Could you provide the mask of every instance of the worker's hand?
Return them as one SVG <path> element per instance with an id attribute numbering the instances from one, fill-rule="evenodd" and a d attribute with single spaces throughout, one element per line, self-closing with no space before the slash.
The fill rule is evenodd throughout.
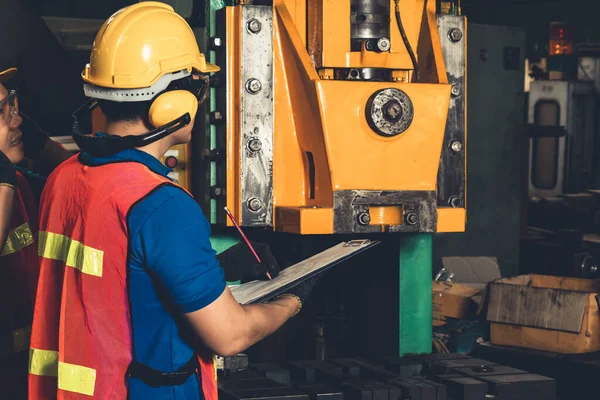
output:
<path id="1" fill-rule="evenodd" d="M 261 263 L 258 262 L 248 247 L 244 242 L 240 242 L 216 256 L 225 273 L 225 279 L 230 282 L 241 280 L 242 282 L 246 282 L 256 280 L 268 280 L 267 272 L 270 274 L 271 278 L 275 278 L 280 273 L 280 268 L 275 258 L 271 252 L 269 245 L 257 242 L 251 242 L 253 247 L 261 260 Z"/>
<path id="2" fill-rule="evenodd" d="M 315 285 L 318 280 L 323 274 L 321 273 L 310 278 L 304 281 L 298 285 L 290 289 L 286 290 L 283 296 L 290 295 L 297 297 L 301 301 L 300 308 L 305 303 L 312 291 Z"/>
<path id="3" fill-rule="evenodd" d="M 24 147 L 23 147 L 25 156 L 30 159 L 35 160 L 41 153 L 46 143 L 49 139 L 49 135 L 45 132 L 29 117 L 20 111 L 23 122 L 20 128 L 23 135 L 22 139 Z"/>
<path id="4" fill-rule="evenodd" d="M 12 163 L 4 153 L 0 150 L 0 185 L 7 186 L 15 187 L 17 178 L 16 175 L 16 171 Z"/>

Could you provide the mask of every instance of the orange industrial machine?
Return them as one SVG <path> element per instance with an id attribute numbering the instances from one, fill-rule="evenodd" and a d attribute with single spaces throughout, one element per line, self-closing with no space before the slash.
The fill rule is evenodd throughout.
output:
<path id="1" fill-rule="evenodd" d="M 216 13 L 215 32 L 211 44 L 222 71 L 211 78 L 215 99 L 211 121 L 217 129 L 212 148 L 203 150 L 205 155 L 212 158 L 212 213 L 215 223 L 229 223 L 222 208 L 228 206 L 242 226 L 269 227 L 276 231 L 306 234 L 389 232 L 456 232 L 465 230 L 465 167 L 466 27 L 463 16 L 436 15 L 436 2 L 431 0 L 275 0 L 272 5 L 240 4 L 225 7 Z"/>
<path id="2" fill-rule="evenodd" d="M 222 0 L 206 2 L 206 23 L 197 26 L 198 38 L 212 62 L 222 67 L 220 72 L 212 76 L 210 98 L 197 115 L 207 115 L 206 120 L 198 119 L 192 146 L 177 146 L 163 162 L 174 167 L 173 176 L 192 191 L 214 226 L 212 244 L 218 253 L 232 245 L 239 235 L 221 227 L 232 226 L 223 208 L 230 209 L 241 226 L 273 231 L 270 240 L 278 241 L 277 232 L 297 233 L 293 241 L 309 242 L 313 234 L 354 234 L 359 238 L 383 232 L 400 246 L 399 299 L 399 353 L 430 353 L 432 345 L 432 234 L 438 232 L 460 232 L 466 229 L 466 20 L 460 14 L 459 2 L 448 2 L 438 11 L 434 0 L 244 0 L 226 5 Z"/>

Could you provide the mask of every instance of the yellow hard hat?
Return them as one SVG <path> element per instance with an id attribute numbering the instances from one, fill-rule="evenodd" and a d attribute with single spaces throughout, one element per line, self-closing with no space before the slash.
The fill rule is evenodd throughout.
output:
<path id="1" fill-rule="evenodd" d="M 87 83 L 109 89 L 128 89 L 145 88 L 153 86 L 163 75 L 185 70 L 206 73 L 219 71 L 219 67 L 206 62 L 205 57 L 200 51 L 194 34 L 187 22 L 168 4 L 150 1 L 135 4 L 121 9 L 112 15 L 101 27 L 94 42 L 89 63 L 82 72 L 82 78 Z"/>
<path id="2" fill-rule="evenodd" d="M 2 83 L 9 80 L 10 79 L 16 74 L 17 70 L 16 68 L 9 68 L 3 71 L 0 71 L 0 83 Z"/>

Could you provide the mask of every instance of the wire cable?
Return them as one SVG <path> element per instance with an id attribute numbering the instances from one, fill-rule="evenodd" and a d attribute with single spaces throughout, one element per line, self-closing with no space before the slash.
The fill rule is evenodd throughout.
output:
<path id="1" fill-rule="evenodd" d="M 400 34 L 404 43 L 406 47 L 412 62 L 414 71 L 414 77 L 413 81 L 418 83 L 419 79 L 419 66 L 416 57 L 408 39 L 401 20 L 400 11 L 399 0 L 394 0 L 395 4 L 395 15 Z"/>

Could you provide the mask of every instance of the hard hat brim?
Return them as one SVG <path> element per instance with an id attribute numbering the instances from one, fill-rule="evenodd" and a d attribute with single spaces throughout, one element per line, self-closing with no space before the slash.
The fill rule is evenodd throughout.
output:
<path id="1" fill-rule="evenodd" d="M 11 79 L 17 72 L 17 68 L 10 68 L 0 72 L 0 83 L 3 83 Z"/>
<path id="2" fill-rule="evenodd" d="M 210 63 L 206 63 L 206 68 L 202 71 L 199 72 L 206 73 L 211 73 L 220 71 L 220 67 L 216 65 Z"/>

